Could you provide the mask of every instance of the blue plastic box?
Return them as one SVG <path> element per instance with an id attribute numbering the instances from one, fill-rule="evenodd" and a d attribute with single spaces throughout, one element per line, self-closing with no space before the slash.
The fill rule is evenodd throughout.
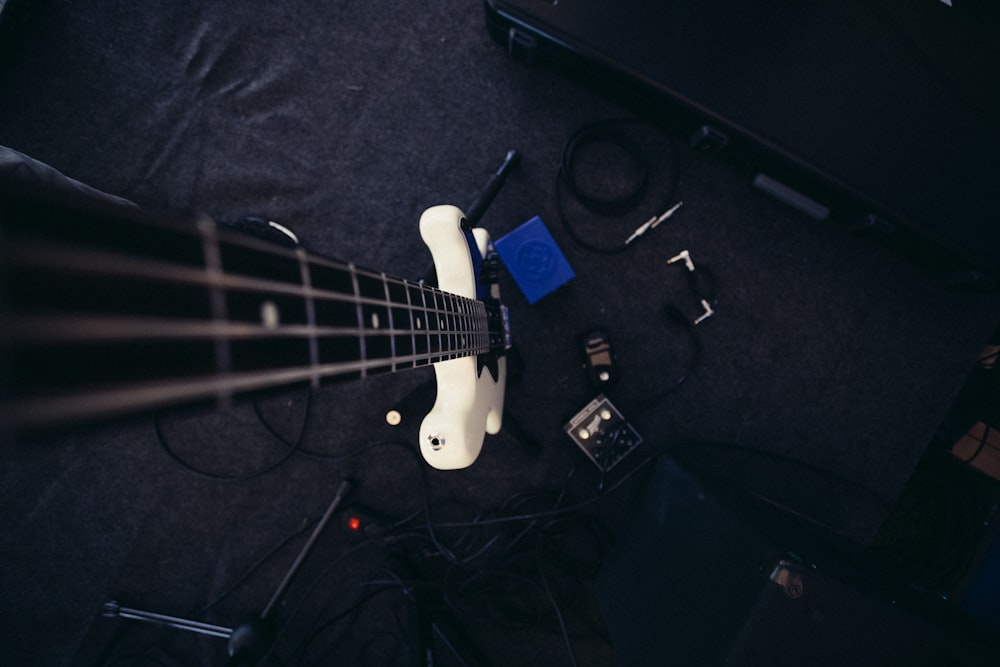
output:
<path id="1" fill-rule="evenodd" d="M 495 241 L 494 246 L 501 259 L 530 304 L 533 304 L 575 277 L 575 273 L 539 216 L 535 216 L 514 230 Z"/>

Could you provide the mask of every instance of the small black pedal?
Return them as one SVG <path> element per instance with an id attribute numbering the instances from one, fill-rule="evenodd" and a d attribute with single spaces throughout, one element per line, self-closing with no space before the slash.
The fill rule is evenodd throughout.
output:
<path id="1" fill-rule="evenodd" d="M 614 356 L 610 345 L 610 341 L 606 332 L 599 330 L 588 333 L 582 337 L 580 343 L 589 384 L 596 390 L 601 390 L 605 386 L 613 384 L 617 379 L 617 372 L 614 365 Z"/>
<path id="2" fill-rule="evenodd" d="M 621 412 L 603 394 L 598 396 L 573 417 L 563 428 L 566 433 L 595 464 L 601 470 L 606 472 L 622 460 L 625 456 L 642 443 L 642 438 L 631 424 L 627 422 Z"/>

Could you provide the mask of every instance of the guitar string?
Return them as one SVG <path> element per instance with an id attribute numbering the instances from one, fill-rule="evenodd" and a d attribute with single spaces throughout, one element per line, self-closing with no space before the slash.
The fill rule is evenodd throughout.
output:
<path id="1" fill-rule="evenodd" d="M 40 342 L 91 342 L 150 339 L 213 339 L 220 336 L 238 339 L 249 338 L 296 338 L 357 335 L 373 337 L 402 336 L 460 336 L 486 339 L 490 334 L 481 327 L 488 322 L 488 315 L 461 316 L 461 328 L 450 327 L 428 330 L 423 327 L 402 328 L 396 327 L 374 329 L 302 324 L 286 324 L 275 327 L 239 321 L 218 322 L 212 320 L 194 321 L 182 318 L 136 317 L 97 314 L 75 315 L 44 314 L 10 314 L 5 321 L 0 340 Z M 479 348 L 481 344 L 473 343 L 469 345 L 451 345 L 449 349 Z"/>
<path id="2" fill-rule="evenodd" d="M 411 355 L 393 360 L 372 360 L 297 367 L 261 372 L 232 373 L 224 377 L 205 377 L 185 378 L 147 383 L 125 383 L 102 389 L 91 389 L 57 395 L 34 398 L 14 399 L 5 405 L 5 418 L 23 427 L 70 422 L 89 417 L 106 417 L 133 411 L 142 411 L 181 402 L 211 399 L 222 394 L 232 396 L 269 388 L 292 385 L 308 381 L 315 375 L 326 379 L 360 372 L 364 376 L 371 372 L 394 365 L 399 371 L 420 367 L 420 362 L 435 363 L 471 356 L 476 353 L 454 352 L 429 356 Z"/>
<path id="3" fill-rule="evenodd" d="M 181 284 L 188 286 L 243 291 L 270 296 L 295 296 L 323 301 L 403 308 L 413 308 L 412 304 L 334 291 L 320 287 L 294 284 L 224 272 L 218 275 L 210 269 L 171 264 L 154 260 L 138 260 L 116 253 L 75 249 L 49 243 L 15 241 L 10 243 L 3 254 L 7 264 L 24 266 L 49 272 L 80 274 L 127 279 L 147 279 L 151 281 Z M 463 306 L 479 302 L 474 299 L 446 292 L 417 283 L 369 272 L 350 265 L 333 265 L 344 272 L 355 271 L 362 275 L 402 287 L 419 289 L 422 293 L 434 295 L 436 306 L 424 308 L 419 312 L 461 316 Z M 309 263 L 315 263 L 315 259 L 310 256 Z"/>

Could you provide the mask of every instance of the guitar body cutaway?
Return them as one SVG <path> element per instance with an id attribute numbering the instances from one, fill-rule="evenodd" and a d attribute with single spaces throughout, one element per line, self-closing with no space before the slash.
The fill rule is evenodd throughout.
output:
<path id="1" fill-rule="evenodd" d="M 467 356 L 434 363 L 438 392 L 435 404 L 422 423 L 419 434 L 421 454 L 432 467 L 444 470 L 468 467 L 476 460 L 482 448 L 485 433 L 495 434 L 499 432 L 502 422 L 506 370 L 503 356 L 491 361 L 491 368 L 484 368 L 478 356 Z M 471 299 L 482 299 L 478 265 L 491 249 L 489 233 L 480 228 L 471 231 L 472 243 L 463 227 L 464 213 L 454 206 L 436 206 L 425 211 L 420 220 L 420 233 L 434 260 L 440 290 Z M 498 286 L 489 285 L 488 298 L 499 299 Z"/>

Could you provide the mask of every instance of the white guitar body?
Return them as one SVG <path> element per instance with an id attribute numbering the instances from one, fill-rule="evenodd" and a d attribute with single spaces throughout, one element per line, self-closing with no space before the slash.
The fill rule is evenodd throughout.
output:
<path id="1" fill-rule="evenodd" d="M 498 358 L 496 379 L 487 371 L 480 372 L 476 355 L 434 363 L 438 392 L 434 406 L 422 422 L 419 435 L 421 452 L 428 464 L 442 470 L 463 468 L 472 464 L 480 453 L 486 433 L 495 434 L 501 431 L 506 371 L 504 357 Z M 425 211 L 420 220 L 421 236 L 431 253 L 436 269 L 439 290 L 476 300 L 479 282 L 469 243 L 462 227 L 464 213 L 454 206 L 436 206 Z M 491 246 L 490 237 L 484 229 L 477 228 L 472 231 L 480 257 L 485 257 Z M 499 298 L 499 289 L 495 284 L 490 286 L 490 297 Z"/>

